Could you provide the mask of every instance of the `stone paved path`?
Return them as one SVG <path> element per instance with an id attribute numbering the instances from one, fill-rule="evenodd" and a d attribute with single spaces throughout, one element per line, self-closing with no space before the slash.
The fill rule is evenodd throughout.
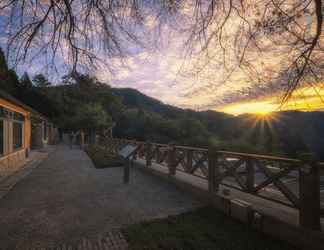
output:
<path id="1" fill-rule="evenodd" d="M 32 172 L 34 168 L 38 167 L 43 160 L 47 158 L 49 152 L 33 151 L 27 160 L 20 169 L 10 174 L 10 175 L 0 179 L 0 199 L 6 195 L 18 182 Z M 53 152 L 54 149 L 49 150 Z"/>
<path id="2" fill-rule="evenodd" d="M 136 169 L 132 169 L 129 185 L 122 184 L 122 168 L 98 169 L 94 168 L 91 161 L 85 153 L 77 149 L 70 150 L 67 146 L 62 145 L 43 162 L 39 167 L 18 183 L 14 187 L 7 195 L 0 200 L 0 249 L 9 249 L 52 248 L 63 249 L 68 246 L 78 246 L 81 239 L 95 240 L 106 234 L 127 225 L 150 219 L 184 212 L 202 205 L 189 194 L 181 191 L 173 185 Z M 121 249 L 106 244 L 104 249 Z"/>
<path id="3" fill-rule="evenodd" d="M 89 238 L 84 237 L 77 242 L 75 243 L 64 243 L 59 246 L 46 248 L 31 248 L 30 250 L 48 250 L 52 249 L 59 250 L 127 250 L 128 246 L 127 242 L 122 234 L 119 230 L 114 230 L 112 231 L 104 234 L 97 237 Z"/>

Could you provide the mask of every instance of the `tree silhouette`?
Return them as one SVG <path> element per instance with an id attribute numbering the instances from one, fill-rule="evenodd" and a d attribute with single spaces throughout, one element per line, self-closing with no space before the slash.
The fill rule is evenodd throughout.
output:
<path id="1" fill-rule="evenodd" d="M 50 1 L 36 0 L 2 0 L 0 4 L 0 13 L 6 23 L 4 32 L 9 38 L 8 44 L 10 53 L 14 55 L 13 62 L 17 63 L 29 57 L 36 58 L 41 54 L 46 54 L 52 59 L 49 63 L 54 64 L 56 56 L 60 52 L 66 61 L 72 65 L 74 70 L 79 66 L 97 66 L 97 62 L 106 63 L 106 58 L 120 58 L 126 53 L 130 43 L 143 44 L 138 32 L 143 26 L 145 18 L 149 15 L 161 24 L 169 22 L 183 32 L 186 41 L 183 47 L 187 49 L 186 59 L 196 55 L 204 56 L 204 60 L 198 59 L 192 74 L 199 74 L 207 65 L 216 71 L 222 65 L 224 72 L 224 81 L 228 80 L 231 74 L 239 68 L 254 82 L 259 83 L 269 82 L 267 88 L 279 87 L 285 90 L 283 101 L 287 100 L 298 85 L 304 82 L 312 84 L 323 79 L 323 37 L 321 36 L 323 28 L 323 7 L 322 0 L 263 0 L 259 1 L 219 0 L 161 0 L 157 1 L 125 0 L 110 1 L 104 0 L 89 1 L 74 0 Z M 258 91 L 267 91 L 263 88 L 261 83 Z M 228 66 L 229 60 L 233 66 Z M 281 60 L 277 62 L 279 56 Z"/>

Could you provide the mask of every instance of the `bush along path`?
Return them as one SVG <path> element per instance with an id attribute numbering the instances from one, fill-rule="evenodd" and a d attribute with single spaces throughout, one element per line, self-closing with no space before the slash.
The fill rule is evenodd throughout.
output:
<path id="1" fill-rule="evenodd" d="M 124 161 L 122 157 L 112 154 L 103 148 L 98 146 L 93 145 L 92 146 L 88 146 L 85 150 L 89 157 L 90 157 L 94 164 L 95 168 L 103 168 L 120 167 L 124 165 Z"/>

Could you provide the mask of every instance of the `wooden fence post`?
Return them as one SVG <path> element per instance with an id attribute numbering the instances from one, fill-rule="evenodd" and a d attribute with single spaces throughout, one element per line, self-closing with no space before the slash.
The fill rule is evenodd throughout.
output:
<path id="1" fill-rule="evenodd" d="M 169 144 L 168 155 L 168 163 L 169 175 L 175 175 L 176 173 L 176 149 L 174 144 Z"/>
<path id="2" fill-rule="evenodd" d="M 80 133 L 80 140 L 81 138 L 80 143 L 80 147 L 83 151 L 85 143 L 84 137 L 85 139 L 85 135 L 83 130 L 81 130 Z"/>
<path id="3" fill-rule="evenodd" d="M 185 171 L 188 172 L 190 172 L 192 168 L 193 164 L 193 151 L 189 149 L 189 150 L 186 151 L 186 167 Z"/>
<path id="4" fill-rule="evenodd" d="M 306 229 L 315 230 L 321 230 L 320 217 L 320 173 L 319 166 L 318 162 L 314 161 L 303 161 L 301 166 L 299 169 L 299 187 L 300 207 L 299 214 L 300 226 Z"/>
<path id="5" fill-rule="evenodd" d="M 144 156 L 145 148 L 146 145 L 143 143 L 141 143 L 140 146 L 138 153 L 138 157 L 141 158 L 145 157 Z"/>
<path id="6" fill-rule="evenodd" d="M 145 150 L 146 152 L 145 156 L 146 160 L 146 165 L 147 167 L 151 166 L 152 162 L 152 153 L 151 155 L 152 144 L 148 142 L 147 142 L 145 146 Z"/>
<path id="7" fill-rule="evenodd" d="M 155 155 L 156 159 L 156 162 L 159 163 L 160 163 L 160 162 L 161 157 L 160 146 L 156 146 L 155 151 L 156 153 L 156 157 Z"/>
<path id="8" fill-rule="evenodd" d="M 253 162 L 251 159 L 247 159 L 246 164 L 246 186 L 247 192 L 248 192 L 252 193 L 254 190 L 255 178 L 255 174 Z"/>
<path id="9" fill-rule="evenodd" d="M 219 180 L 218 182 L 219 171 L 217 161 L 218 163 L 218 155 L 216 150 L 211 148 L 209 148 L 208 151 L 208 189 L 211 194 L 213 194 L 217 192 L 219 188 Z"/>

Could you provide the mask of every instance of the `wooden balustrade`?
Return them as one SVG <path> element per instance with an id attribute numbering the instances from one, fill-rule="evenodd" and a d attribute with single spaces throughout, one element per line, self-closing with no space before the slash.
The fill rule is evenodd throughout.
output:
<path id="1" fill-rule="evenodd" d="M 112 151 L 116 152 L 125 145 L 133 145 L 137 147 L 136 152 L 133 157 L 137 157 L 145 160 L 148 168 L 154 163 L 162 167 L 167 167 L 170 175 L 175 175 L 178 170 L 207 180 L 209 193 L 216 193 L 221 185 L 227 186 L 259 197 L 299 209 L 300 213 L 300 224 L 302 227 L 314 230 L 320 230 L 320 217 L 321 213 L 320 202 L 320 168 L 324 168 L 324 163 L 320 163 L 288 158 L 263 155 L 241 153 L 200 148 L 134 141 L 135 140 L 115 139 L 109 138 L 106 144 Z"/>

